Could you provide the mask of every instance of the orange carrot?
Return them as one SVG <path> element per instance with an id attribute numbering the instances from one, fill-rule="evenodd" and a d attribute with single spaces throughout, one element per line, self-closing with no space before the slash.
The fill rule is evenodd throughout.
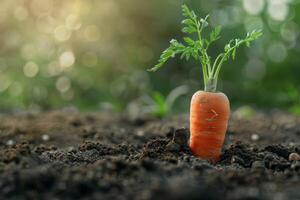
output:
<path id="1" fill-rule="evenodd" d="M 193 96 L 191 101 L 190 112 L 190 143 L 189 145 L 191 150 L 194 155 L 205 159 L 209 160 L 214 163 L 218 161 L 220 156 L 222 146 L 223 146 L 225 135 L 227 128 L 230 110 L 230 107 L 228 99 L 225 94 L 221 93 L 217 93 L 201 91 L 197 91 Z"/>
<path id="2" fill-rule="evenodd" d="M 216 91 L 220 71 L 223 63 L 231 58 L 235 59 L 237 48 L 243 45 L 249 46 L 251 42 L 259 38 L 263 32 L 255 30 L 247 34 L 245 38 L 241 39 L 232 39 L 225 45 L 224 52 L 220 53 L 214 60 L 208 55 L 207 51 L 211 44 L 218 40 L 220 36 L 221 27 L 217 27 L 213 28 L 208 37 L 204 39 L 204 29 L 208 27 L 208 15 L 204 18 L 200 18 L 185 5 L 182 6 L 183 16 L 186 18 L 181 22 L 184 26 L 182 30 L 184 33 L 192 35 L 192 37 L 184 37 L 184 43 L 178 41 L 173 38 L 170 42 L 170 46 L 161 54 L 159 61 L 150 71 L 155 71 L 159 69 L 170 59 L 179 53 L 181 58 L 188 60 L 192 58 L 199 62 L 202 66 L 203 79 L 205 88 L 204 91 L 199 91 L 194 94 L 191 101 L 190 114 L 190 131 L 191 133 L 189 146 L 193 154 L 198 157 L 208 160 L 214 163 L 218 161 L 221 153 L 221 149 L 223 145 L 229 117 L 230 109 L 229 101 L 225 94 Z"/>

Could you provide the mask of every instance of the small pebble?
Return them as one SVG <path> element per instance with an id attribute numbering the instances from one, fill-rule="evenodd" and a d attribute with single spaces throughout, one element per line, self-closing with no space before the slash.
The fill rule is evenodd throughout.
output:
<path id="1" fill-rule="evenodd" d="M 139 137 L 144 136 L 145 132 L 144 134 L 144 131 L 140 130 L 138 130 L 136 134 L 138 135 L 136 136 L 141 136 Z"/>
<path id="2" fill-rule="evenodd" d="M 289 146 L 293 146 L 291 147 L 295 146 L 295 143 L 294 142 L 290 142 L 289 145 Z"/>
<path id="3" fill-rule="evenodd" d="M 71 146 L 70 145 L 67 149 L 68 152 L 72 152 L 75 151 L 75 148 Z"/>
<path id="4" fill-rule="evenodd" d="M 121 128 L 120 131 L 121 133 L 125 133 L 126 131 L 126 129 L 125 128 Z"/>
<path id="5" fill-rule="evenodd" d="M 190 162 L 190 156 L 185 155 L 183 158 L 184 161 L 189 162 Z"/>
<path id="6" fill-rule="evenodd" d="M 289 161 L 299 161 L 300 159 L 300 155 L 297 153 L 291 153 L 289 156 Z"/>
<path id="7" fill-rule="evenodd" d="M 42 140 L 44 141 L 48 141 L 50 139 L 49 135 L 45 134 L 42 135 Z"/>
<path id="8" fill-rule="evenodd" d="M 254 161 L 251 166 L 252 168 L 257 169 L 261 169 L 265 168 L 265 165 L 263 161 Z"/>
<path id="9" fill-rule="evenodd" d="M 271 130 L 276 130 L 277 129 L 277 125 L 275 124 L 274 123 L 271 127 Z"/>
<path id="10" fill-rule="evenodd" d="M 245 164 L 243 159 L 237 156 L 233 156 L 231 159 L 231 163 L 233 164 L 236 163 L 241 165 L 244 166 Z"/>
<path id="11" fill-rule="evenodd" d="M 251 136 L 251 140 L 254 141 L 260 140 L 259 139 L 259 135 L 257 134 L 252 134 Z"/>
<path id="12" fill-rule="evenodd" d="M 7 144 L 5 145 L 12 146 L 15 144 L 14 140 L 9 140 L 5 143 Z"/>

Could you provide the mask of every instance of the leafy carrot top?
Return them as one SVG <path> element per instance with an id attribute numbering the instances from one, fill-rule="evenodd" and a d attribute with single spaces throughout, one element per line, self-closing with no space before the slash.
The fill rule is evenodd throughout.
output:
<path id="1" fill-rule="evenodd" d="M 244 39 L 232 39 L 225 45 L 224 52 L 220 53 L 214 60 L 208 55 L 207 51 L 211 44 L 218 40 L 220 37 L 221 27 L 219 26 L 212 29 L 208 37 L 206 38 L 203 37 L 203 30 L 209 26 L 208 20 L 209 16 L 208 14 L 205 18 L 200 18 L 192 11 L 185 5 L 182 6 L 183 17 L 184 15 L 185 19 L 181 22 L 184 26 L 182 32 L 192 36 L 196 36 L 196 40 L 190 37 L 184 37 L 183 39 L 185 43 L 178 42 L 175 38 L 170 41 L 170 46 L 164 51 L 160 57 L 159 62 L 152 68 L 148 71 L 155 71 L 162 67 L 169 59 L 175 57 L 175 55 L 179 54 L 181 59 L 184 58 L 188 60 L 192 58 L 200 62 L 202 66 L 203 77 L 204 81 L 205 91 L 212 92 L 216 91 L 217 82 L 219 74 L 221 68 L 223 63 L 231 58 L 234 59 L 235 57 L 237 48 L 243 44 L 249 47 L 251 42 L 259 38 L 263 33 L 259 30 L 255 30 L 247 34 Z"/>

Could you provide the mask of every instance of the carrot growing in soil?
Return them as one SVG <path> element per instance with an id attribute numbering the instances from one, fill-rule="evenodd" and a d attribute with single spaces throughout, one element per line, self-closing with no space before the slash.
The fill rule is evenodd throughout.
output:
<path id="1" fill-rule="evenodd" d="M 212 29 L 208 37 L 203 36 L 204 31 L 209 25 L 208 21 L 209 15 L 204 18 L 200 18 L 184 4 L 182 7 L 183 16 L 186 18 L 181 22 L 184 26 L 182 30 L 185 33 L 191 35 L 190 37 L 183 37 L 184 43 L 179 42 L 173 38 L 170 42 L 170 45 L 162 54 L 157 65 L 156 65 L 148 71 L 155 71 L 161 68 L 169 59 L 174 57 L 179 54 L 182 59 L 184 58 L 188 60 L 192 58 L 201 63 L 204 83 L 204 91 L 197 91 L 193 96 L 191 100 L 190 111 L 190 140 L 189 145 L 191 150 L 194 155 L 215 163 L 219 160 L 227 128 L 230 111 L 230 106 L 229 101 L 226 95 L 216 90 L 220 71 L 223 63 L 231 58 L 235 59 L 236 52 L 237 48 L 244 44 L 249 47 L 251 42 L 259 38 L 263 33 L 259 30 L 255 30 L 247 34 L 245 38 L 241 39 L 232 39 L 225 45 L 224 52 L 220 53 L 214 60 L 208 55 L 207 51 L 211 44 L 218 40 L 220 37 L 221 27 L 216 27 Z"/>

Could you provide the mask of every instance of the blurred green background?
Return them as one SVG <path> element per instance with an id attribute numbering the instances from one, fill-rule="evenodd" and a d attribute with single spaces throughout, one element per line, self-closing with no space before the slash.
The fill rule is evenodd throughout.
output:
<path id="1" fill-rule="evenodd" d="M 172 60 L 158 73 L 150 73 L 145 70 L 155 64 L 162 50 L 167 47 L 171 38 L 181 39 L 181 6 L 183 2 L 202 16 L 210 13 L 210 23 L 214 26 L 223 25 L 222 37 L 211 50 L 212 55 L 223 50 L 224 44 L 232 38 L 244 36 L 246 32 L 255 29 L 262 29 L 265 35 L 250 48 L 241 48 L 238 52 L 236 60 L 228 62 L 223 66 L 218 88 L 229 96 L 233 109 L 245 105 L 261 109 L 277 108 L 300 114 L 300 44 L 299 39 L 300 5 L 298 0 L 196 0 L 192 1 L 160 0 L 143 1 L 137 0 L 0 0 L 0 7 L 0 110 L 31 109 L 41 110 L 65 107 L 75 107 L 81 110 L 100 110 L 127 111 L 133 114 L 144 112 L 153 112 L 160 116 L 169 111 L 176 112 L 188 112 L 190 96 L 196 91 L 203 88 L 200 64 L 191 61 L 187 62 L 179 59 Z"/>

